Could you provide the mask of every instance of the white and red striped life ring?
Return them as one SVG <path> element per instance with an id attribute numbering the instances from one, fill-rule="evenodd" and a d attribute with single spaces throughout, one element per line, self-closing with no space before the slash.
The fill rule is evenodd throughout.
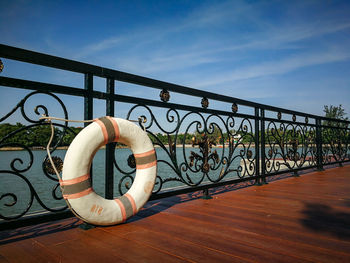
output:
<path id="1" fill-rule="evenodd" d="M 103 117 L 96 120 L 81 131 L 75 138 L 69 147 L 66 154 L 63 167 L 61 185 L 63 193 L 63 197 L 68 201 L 72 209 L 85 221 L 92 224 L 101 225 L 108 225 L 117 224 L 123 222 L 128 218 L 138 212 L 148 200 L 152 192 L 156 177 L 157 163 L 155 150 L 151 141 L 145 132 L 139 127 L 133 123 L 124 119 L 109 117 Z M 93 157 L 100 147 L 110 142 L 120 142 L 130 147 L 135 157 L 136 163 L 136 175 L 133 183 L 130 189 L 124 195 L 112 200 L 108 200 L 96 194 L 93 189 L 91 184 L 90 169 Z"/>

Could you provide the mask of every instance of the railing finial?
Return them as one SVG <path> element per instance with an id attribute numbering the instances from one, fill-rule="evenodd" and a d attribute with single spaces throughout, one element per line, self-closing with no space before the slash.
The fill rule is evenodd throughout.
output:
<path id="1" fill-rule="evenodd" d="M 3 71 L 4 67 L 4 65 L 1 59 L 0 60 L 0 73 Z"/>

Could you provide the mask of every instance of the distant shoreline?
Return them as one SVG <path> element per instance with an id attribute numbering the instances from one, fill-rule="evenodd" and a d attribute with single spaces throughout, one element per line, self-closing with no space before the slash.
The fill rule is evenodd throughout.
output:
<path id="1" fill-rule="evenodd" d="M 22 147 L 2 147 L 1 149 L 0 147 L 0 151 L 19 151 L 26 150 Z M 42 150 L 46 150 L 46 148 L 44 147 L 27 147 L 31 150 L 34 151 L 38 150 L 38 151 Z M 56 148 L 59 150 L 67 150 L 69 146 L 60 146 Z M 192 145 L 190 144 L 185 144 L 185 148 L 192 148 Z M 223 148 L 222 145 L 218 145 L 220 146 L 213 146 L 214 150 L 216 148 Z M 181 148 L 183 145 L 181 144 L 176 145 L 177 148 Z M 115 148 L 127 148 L 129 147 L 123 146 L 119 146 Z M 156 148 L 160 148 L 161 147 L 157 145 L 153 146 Z M 240 145 L 236 148 L 241 148 L 244 146 Z M 105 147 L 106 146 L 102 146 L 101 149 L 104 149 Z M 229 147 L 227 146 L 229 145 L 225 145 L 225 148 Z M 254 146 L 255 145 L 251 145 L 252 149 Z M 246 146 L 248 146 L 248 144 L 243 144 Z M 196 148 L 198 148 L 198 146 L 193 147 Z M 164 145 L 167 146 L 168 148 L 168 145 Z"/>
<path id="2" fill-rule="evenodd" d="M 22 147 L 2 147 L 1 149 L 0 147 L 0 151 L 19 151 L 26 150 Z M 27 147 L 31 150 L 46 150 L 46 148 L 44 147 Z M 62 150 L 67 150 L 69 146 L 60 146 L 55 149 Z M 126 146 L 117 146 L 116 149 L 129 148 Z M 193 146 L 189 144 L 186 144 L 185 146 L 186 148 L 191 147 Z M 160 148 L 161 147 L 157 145 L 153 146 L 156 148 Z M 179 148 L 183 146 L 182 145 L 178 145 L 175 147 Z M 105 147 L 106 146 L 102 146 L 101 149 L 104 149 Z M 166 146 L 168 146 L 167 144 Z"/>
<path id="3" fill-rule="evenodd" d="M 25 148 L 21 147 L 2 147 L 1 149 L 0 147 L 0 151 L 18 151 L 25 150 Z M 31 150 L 46 150 L 46 148 L 44 147 L 27 147 Z M 57 147 L 57 149 L 64 149 L 62 150 L 68 149 L 68 146 L 63 146 L 61 147 Z"/>

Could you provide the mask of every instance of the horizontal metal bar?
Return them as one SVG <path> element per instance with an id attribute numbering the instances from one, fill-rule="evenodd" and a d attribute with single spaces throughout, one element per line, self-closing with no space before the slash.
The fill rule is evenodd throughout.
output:
<path id="1" fill-rule="evenodd" d="M 166 89 L 175 92 L 200 97 L 204 97 L 229 102 L 235 102 L 243 105 L 252 106 L 252 108 L 255 104 L 249 101 L 208 92 L 203 91 L 187 87 L 153 79 L 115 70 L 97 66 L 72 60 L 50 55 L 14 47 L 0 44 L 0 57 L 11 59 L 34 64 L 80 73 L 90 73 L 98 77 L 111 78 L 121 81 L 158 89 Z"/>
<path id="2" fill-rule="evenodd" d="M 66 86 L 59 85 L 40 82 L 25 80 L 0 76 L 0 86 L 12 87 L 17 88 L 24 89 L 41 91 L 46 92 L 51 92 L 70 95 L 85 97 L 87 94 L 86 90 L 83 89 Z"/>
<path id="3" fill-rule="evenodd" d="M 67 210 L 60 212 L 51 212 L 39 213 L 21 217 L 20 219 L 10 220 L 11 221 L 1 220 L 0 223 L 0 231 L 5 230 L 11 229 L 15 229 L 20 227 L 38 224 L 51 221 L 64 219 L 68 218 L 73 217 L 73 213 L 69 210 L 67 208 Z M 1 245 L 1 240 L 0 243 Z"/>
<path id="4" fill-rule="evenodd" d="M 294 124 L 304 126 L 316 127 L 316 124 L 313 124 L 301 122 L 297 122 L 286 120 L 280 119 L 282 120 L 271 118 L 265 118 L 267 117 L 263 118 L 264 121 L 268 121 L 280 123 Z"/>
<path id="5" fill-rule="evenodd" d="M 335 129 L 340 130 L 350 130 L 350 127 L 346 128 L 346 127 L 335 126 L 323 125 L 321 123 L 320 127 L 323 128 Z"/>
<path id="6" fill-rule="evenodd" d="M 317 167 L 317 165 L 311 165 L 313 166 L 309 166 L 297 168 L 290 170 L 285 170 L 277 172 L 265 174 L 265 177 L 268 177 L 282 174 L 289 173 L 297 172 L 299 171 L 311 169 L 316 169 Z M 321 164 L 324 166 L 335 165 L 337 164 L 350 162 L 350 158 L 349 160 L 339 161 L 327 163 L 326 163 Z"/>
<path id="7" fill-rule="evenodd" d="M 223 181 L 216 183 L 206 184 L 194 187 L 188 187 L 160 193 L 156 194 L 152 194 L 149 200 L 150 201 L 168 197 L 192 192 L 208 189 L 222 186 L 232 184 L 254 180 L 260 177 L 256 176 L 251 176 L 253 177 L 248 177 L 236 179 L 231 180 Z"/>
<path id="8" fill-rule="evenodd" d="M 337 122 L 350 124 L 350 121 L 348 121 L 340 119 L 331 118 L 323 117 L 321 115 L 320 119 L 322 120 L 334 122 Z"/>
<path id="9" fill-rule="evenodd" d="M 5 86 L 19 88 L 24 89 L 37 90 L 45 92 L 51 92 L 70 95 L 85 97 L 87 96 L 87 91 L 84 89 L 60 85 L 19 79 L 0 76 L 0 86 Z M 166 108 L 172 108 L 181 110 L 185 110 L 201 112 L 205 113 L 244 118 L 255 119 L 254 115 L 243 114 L 237 113 L 233 114 L 232 112 L 215 110 L 213 109 L 205 109 L 198 107 L 187 106 L 179 104 L 171 103 L 167 103 L 151 100 L 138 98 L 129 96 L 113 94 L 112 96 L 115 101 L 144 104 L 146 105 L 159 107 Z M 273 118 L 269 118 L 265 117 L 264 120 L 276 122 L 310 126 L 315 128 L 316 124 L 305 123 L 301 122 L 295 122 L 287 120 L 281 120 Z M 112 95 L 106 93 L 97 91 L 93 91 L 92 94 L 94 98 L 101 99 L 106 99 Z M 345 130 L 350 129 L 342 127 L 321 125 L 322 127 L 327 128 L 332 128 Z M 334 119 L 326 119 L 335 122 L 339 121 Z M 350 123 L 345 121 L 340 121 L 338 122 L 345 123 Z"/>
<path id="10" fill-rule="evenodd" d="M 167 89 L 167 90 L 192 96 L 201 97 L 208 97 L 206 98 L 231 103 L 236 103 L 242 105 L 253 107 L 258 107 L 262 109 L 278 112 L 313 118 L 321 118 L 325 120 L 334 120 L 315 115 L 305 113 L 262 104 L 236 98 L 191 88 L 184 86 L 157 80 L 137 75 L 115 70 L 94 65 L 54 56 L 32 51 L 1 44 L 0 45 L 0 57 L 26 62 L 49 67 L 81 73 L 90 73 L 98 77 L 111 78 L 121 81 L 148 87 L 159 89 Z M 350 123 L 345 121 L 340 121 L 346 123 Z"/>
<path id="11" fill-rule="evenodd" d="M 317 168 L 317 165 L 313 165 L 311 166 L 307 166 L 293 169 L 289 170 L 284 170 L 276 172 L 270 173 L 265 173 L 265 177 L 268 177 L 282 174 L 296 172 L 304 170 Z"/>
<path id="12" fill-rule="evenodd" d="M 336 161 L 331 162 L 323 163 L 323 166 L 332 165 L 334 165 L 344 163 L 350 162 L 350 159 L 346 160 Z"/>
<path id="13" fill-rule="evenodd" d="M 234 114 L 231 112 L 212 109 L 205 109 L 200 107 L 196 107 L 179 104 L 171 103 L 165 103 L 163 102 L 146 99 L 138 98 L 122 95 L 114 95 L 114 97 L 115 101 L 145 105 L 150 106 L 173 109 L 189 111 L 205 113 L 210 114 L 220 115 L 227 116 L 238 117 L 243 118 L 254 119 L 255 117 L 251 115 L 243 114 Z"/>
<path id="14" fill-rule="evenodd" d="M 171 108 L 181 110 L 191 111 L 205 113 L 209 114 L 213 114 L 243 118 L 254 119 L 255 117 L 251 115 L 235 113 L 235 114 L 231 112 L 212 109 L 208 109 L 172 103 L 166 103 L 152 100 L 133 97 L 124 95 L 120 95 L 116 94 L 112 95 L 102 92 L 97 91 L 93 91 L 92 94 L 93 97 L 99 99 L 105 99 L 109 98 L 115 101 L 137 104 L 141 104 L 158 107 L 165 108 Z M 18 79 L 6 77 L 0 77 L 0 86 L 5 86 L 32 90 L 36 90 L 44 92 L 51 92 L 60 94 L 75 95 L 73 96 L 88 97 L 88 92 L 84 89 L 65 86 L 40 82 Z"/>

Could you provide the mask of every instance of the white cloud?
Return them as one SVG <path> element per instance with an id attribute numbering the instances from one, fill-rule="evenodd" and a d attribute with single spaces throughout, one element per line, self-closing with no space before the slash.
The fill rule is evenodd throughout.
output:
<path id="1" fill-rule="evenodd" d="M 265 19 L 261 17 L 260 7 L 265 4 L 259 3 L 249 4 L 238 1 L 228 1 L 217 4 L 199 6 L 181 20 L 167 20 L 165 24 L 143 24 L 135 28 L 130 28 L 129 33 L 125 35 L 111 35 L 100 41 L 83 46 L 80 51 L 75 55 L 75 59 L 89 58 L 105 56 L 106 66 L 112 65 L 127 71 L 137 72 L 141 74 L 157 74 L 171 71 L 184 70 L 203 65 L 214 63 L 224 63 L 230 60 L 232 64 L 244 52 L 252 52 L 265 50 L 288 49 L 301 49 L 305 47 L 302 41 L 348 29 L 350 28 L 350 22 L 337 22 L 325 20 L 307 23 L 303 22 L 274 25 L 267 24 Z M 253 24 L 256 31 L 248 33 L 236 32 L 236 27 L 241 25 L 243 20 L 247 24 Z M 223 27 L 230 28 L 229 35 L 220 35 L 218 40 L 216 30 L 210 30 Z M 191 38 L 191 34 L 199 28 L 205 28 L 206 32 Z M 172 43 L 172 39 L 182 39 Z M 108 55 L 103 55 L 103 51 L 108 51 Z"/>
<path id="2" fill-rule="evenodd" d="M 84 47 L 83 47 L 81 51 L 75 55 L 75 59 L 80 59 L 84 57 L 92 55 L 98 52 L 107 50 L 115 47 L 123 41 L 123 39 L 122 38 L 118 36 L 113 36 L 115 37 L 110 37 L 102 40 L 95 43 L 90 44 Z"/>
<path id="3" fill-rule="evenodd" d="M 219 74 L 214 77 L 208 78 L 206 80 L 194 82 L 193 86 L 200 88 L 211 86 L 219 85 L 224 83 L 237 81 L 240 80 L 250 79 L 274 75 L 279 75 L 283 74 L 305 67 L 309 66 L 329 63 L 333 62 L 342 61 L 350 59 L 350 51 L 327 50 L 322 52 L 310 54 L 300 54 L 296 56 L 286 58 L 282 60 L 270 62 L 265 62 L 247 67 Z"/>

